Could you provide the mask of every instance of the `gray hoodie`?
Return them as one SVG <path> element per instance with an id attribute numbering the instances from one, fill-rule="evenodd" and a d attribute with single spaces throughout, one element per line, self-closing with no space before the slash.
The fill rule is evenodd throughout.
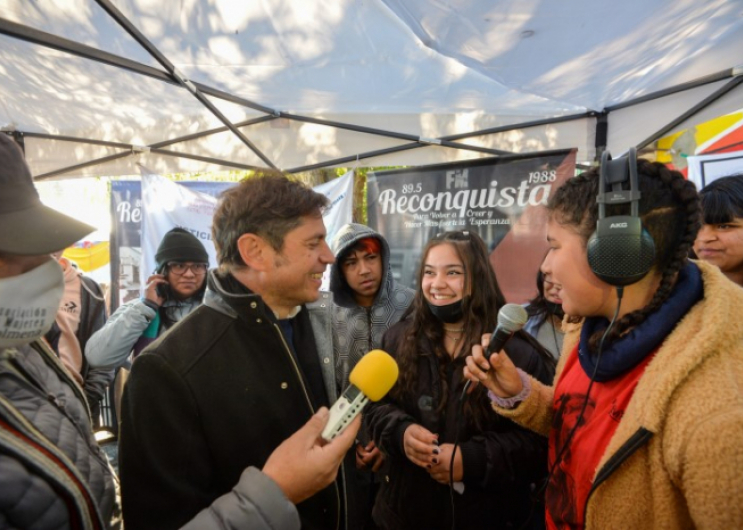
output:
<path id="1" fill-rule="evenodd" d="M 330 243 L 330 247 L 336 258 L 342 255 L 359 240 L 370 237 L 378 239 L 381 244 L 382 270 L 382 279 L 379 290 L 371 307 L 362 307 L 356 303 L 352 291 L 343 277 L 339 260 L 332 265 L 330 275 L 330 288 L 334 298 L 333 325 L 333 340 L 336 365 L 336 373 L 340 378 L 339 383 L 341 390 L 347 387 L 349 373 L 364 354 L 373 349 L 380 348 L 383 335 L 389 327 L 398 322 L 414 298 L 414 291 L 397 283 L 394 279 L 390 265 L 390 252 L 388 243 L 383 236 L 365 225 L 352 223 L 343 226 Z"/>

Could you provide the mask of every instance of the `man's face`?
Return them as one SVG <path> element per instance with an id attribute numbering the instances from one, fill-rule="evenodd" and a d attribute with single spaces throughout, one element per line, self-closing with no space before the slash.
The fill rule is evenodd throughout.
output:
<path id="1" fill-rule="evenodd" d="M 32 270 L 50 260 L 51 259 L 50 255 L 39 255 L 37 256 L 7 256 L 4 258 L 0 257 L 0 278 L 8 278 L 21 275 Z"/>
<path id="2" fill-rule="evenodd" d="M 380 287 L 382 278 L 382 259 L 379 253 L 362 249 L 360 250 L 351 250 L 342 260 L 340 266 L 341 271 L 346 281 L 353 292 L 354 298 L 358 304 L 364 307 L 370 307 L 373 303 L 375 297 Z"/>
<path id="3" fill-rule="evenodd" d="M 263 285 L 261 295 L 266 303 L 275 311 L 281 313 L 288 311 L 299 305 L 317 300 L 322 282 L 322 276 L 328 265 L 333 263 L 335 259 L 326 242 L 326 230 L 321 216 L 306 216 L 301 218 L 301 224 L 286 234 L 281 252 L 277 252 L 272 249 L 268 250 L 272 264 L 264 274 Z"/>

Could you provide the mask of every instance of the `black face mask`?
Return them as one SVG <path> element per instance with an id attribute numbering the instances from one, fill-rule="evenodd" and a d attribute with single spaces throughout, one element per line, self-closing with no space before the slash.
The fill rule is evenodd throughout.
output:
<path id="1" fill-rule="evenodd" d="M 547 301 L 546 303 L 549 313 L 561 319 L 564 317 L 564 312 L 561 305 L 550 302 Z"/>
<path id="2" fill-rule="evenodd" d="M 460 321 L 463 317 L 463 308 L 462 310 L 463 301 L 460 300 L 450 304 L 442 306 L 437 306 L 427 302 L 429 308 L 434 315 L 440 320 L 445 323 L 455 323 Z"/>

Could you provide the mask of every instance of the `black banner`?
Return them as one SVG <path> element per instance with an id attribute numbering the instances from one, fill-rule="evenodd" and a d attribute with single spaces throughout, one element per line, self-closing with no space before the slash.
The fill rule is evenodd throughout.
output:
<path id="1" fill-rule="evenodd" d="M 536 272 L 547 250 L 545 206 L 552 192 L 575 173 L 576 150 L 560 150 L 524 155 L 505 156 L 458 163 L 373 173 L 368 174 L 368 224 L 385 236 L 390 245 L 393 272 L 399 281 L 414 288 L 421 251 L 427 241 L 438 233 L 451 230 L 477 231 L 489 247 L 491 261 L 505 296 L 511 302 L 523 303 L 536 294 Z"/>

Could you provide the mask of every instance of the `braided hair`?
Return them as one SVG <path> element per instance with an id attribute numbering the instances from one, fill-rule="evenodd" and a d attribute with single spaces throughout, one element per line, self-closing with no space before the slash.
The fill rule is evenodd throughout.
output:
<path id="1" fill-rule="evenodd" d="M 654 239 L 656 252 L 651 272 L 660 275 L 660 285 L 649 303 L 644 307 L 624 315 L 615 325 L 605 339 L 607 344 L 617 339 L 628 330 L 638 325 L 661 306 L 671 293 L 679 271 L 686 265 L 689 253 L 701 224 L 701 213 L 700 200 L 694 183 L 685 179 L 682 174 L 659 163 L 639 159 L 637 163 L 638 171 L 638 183 L 641 194 L 639 213 L 644 227 Z M 592 169 L 568 181 L 556 191 L 549 201 L 548 210 L 553 221 L 572 228 L 584 239 L 584 245 L 595 230 L 598 217 L 598 206 L 596 200 L 599 188 L 599 168 Z M 606 216 L 628 215 L 629 205 L 606 205 Z M 589 341 L 590 350 L 596 351 L 603 331 L 598 331 Z"/>

